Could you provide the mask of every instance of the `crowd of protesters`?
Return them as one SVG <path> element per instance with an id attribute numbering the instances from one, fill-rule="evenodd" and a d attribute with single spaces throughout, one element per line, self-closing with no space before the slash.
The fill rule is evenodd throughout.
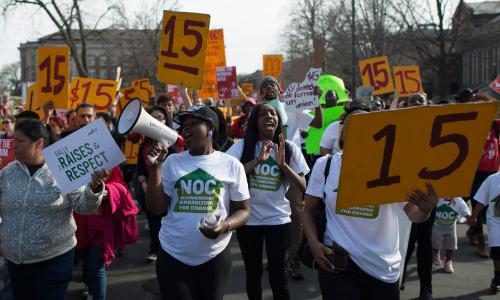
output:
<path id="1" fill-rule="evenodd" d="M 4 258 L 4 299 L 64 299 L 76 264 L 81 263 L 84 284 L 82 295 L 90 299 L 106 299 L 106 269 L 116 257 L 126 254 L 125 246 L 137 242 L 138 236 L 137 215 L 141 210 L 147 220 L 149 250 L 144 254 L 146 262 L 156 262 L 156 274 L 163 299 L 222 299 L 231 271 L 231 257 L 228 246 L 233 230 L 236 234 L 244 264 L 248 299 L 262 299 L 262 275 L 267 268 L 274 299 L 291 299 L 288 279 L 299 280 L 304 279 L 299 258 L 305 236 L 317 268 L 319 285 L 324 299 L 387 299 L 398 299 L 406 283 L 406 269 L 416 244 L 418 277 L 420 281 L 420 299 L 432 299 L 432 268 L 442 265 L 446 273 L 454 273 L 452 259 L 457 247 L 457 221 L 468 222 L 467 236 L 471 244 L 477 246 L 477 256 L 493 259 L 494 272 L 489 291 L 496 293 L 500 285 L 500 228 L 499 123 L 493 121 L 474 180 L 470 196 L 438 199 L 433 186 L 428 183 L 425 190 L 408 191 L 408 198 L 399 203 L 377 205 L 371 218 L 357 218 L 347 210 L 335 210 L 346 126 L 351 115 L 396 108 L 471 102 L 494 101 L 489 95 L 465 89 L 454 99 L 441 99 L 431 102 L 424 93 L 413 94 L 403 101 L 393 100 L 392 104 L 377 97 L 369 102 L 352 98 L 346 103 L 338 103 L 337 91 L 315 88 L 314 94 L 327 100 L 310 112 L 285 112 L 279 81 L 267 75 L 260 83 L 259 93 L 253 98 L 242 95 L 237 118 L 231 118 L 227 101 L 193 98 L 180 85 L 181 104 L 168 94 L 162 94 L 146 108 L 151 116 L 181 134 L 179 141 L 167 149 L 150 138 L 132 132 L 126 136 L 118 135 L 116 109 L 112 108 L 107 112 L 97 112 L 91 103 L 83 103 L 61 116 L 49 104 L 36 111 L 23 111 L 14 116 L 5 113 L 1 138 L 14 140 L 15 161 L 0 166 L 0 230 L 1 248 Z M 115 141 L 122 149 L 127 141 L 139 145 L 137 165 L 125 165 L 93 173 L 91 183 L 63 197 L 46 163 L 42 151 L 44 147 L 68 136 L 98 118 L 103 119 Z M 309 128 L 325 128 L 317 155 L 311 157 L 303 154 L 303 134 Z M 399 212 L 412 222 L 406 257 L 399 252 Z M 325 125 L 323 109 L 342 104 L 344 113 L 338 120 Z M 317 226 L 318 210 L 325 206 L 326 225 L 322 229 Z M 489 252 L 486 247 L 483 225 L 487 219 Z M 263 258 L 264 247 L 267 253 L 267 266 Z M 158 157 L 150 162 L 148 156 Z"/>

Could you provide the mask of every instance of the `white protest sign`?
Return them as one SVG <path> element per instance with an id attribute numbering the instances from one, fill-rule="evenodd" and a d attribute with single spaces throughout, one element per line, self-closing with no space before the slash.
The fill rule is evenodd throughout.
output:
<path id="1" fill-rule="evenodd" d="M 303 82 L 301 83 L 293 83 L 288 86 L 285 92 L 285 110 L 289 112 L 296 112 L 311 109 L 311 110 L 319 106 L 319 97 L 316 95 L 314 95 L 314 89 L 317 81 L 321 73 L 321 68 L 310 68 Z"/>
<path id="2" fill-rule="evenodd" d="M 91 175 L 95 170 L 110 169 L 125 161 L 125 157 L 108 130 L 102 119 L 98 119 L 90 124 L 78 130 L 54 144 L 43 149 L 43 153 L 45 160 L 63 195 L 67 194 L 82 186 L 91 182 Z"/>

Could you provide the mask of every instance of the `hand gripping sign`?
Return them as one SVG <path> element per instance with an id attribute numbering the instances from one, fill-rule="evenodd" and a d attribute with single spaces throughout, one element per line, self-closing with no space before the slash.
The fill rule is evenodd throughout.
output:
<path id="1" fill-rule="evenodd" d="M 321 68 L 311 68 L 308 72 L 303 82 L 299 83 L 291 83 L 287 88 L 285 92 L 285 107 L 286 111 L 292 112 L 303 111 L 308 109 L 311 110 L 319 106 L 319 97 L 314 94 L 316 83 L 320 76 L 321 72 Z"/>
<path id="2" fill-rule="evenodd" d="M 476 169 L 482 152 L 487 134 L 490 129 L 497 107 L 497 103 L 472 103 L 441 106 L 429 106 L 355 115 L 350 116 L 347 120 L 341 171 L 338 190 L 337 209 L 406 201 L 407 194 L 414 188 L 425 189 L 425 182 L 433 183 L 439 197 L 468 196 Z"/>
<path id="3" fill-rule="evenodd" d="M 210 16 L 206 14 L 188 13 L 184 12 L 164 11 L 157 76 L 159 81 L 169 84 L 179 84 L 181 81 L 186 87 L 201 88 L 203 79 L 206 47 L 207 47 L 207 38 L 210 20 Z"/>
<path id="4" fill-rule="evenodd" d="M 95 170 L 99 171 L 104 168 L 111 169 L 126 160 L 125 157 L 117 145 L 104 123 L 103 119 L 99 119 L 42 150 L 47 164 L 59 187 L 63 196 L 78 188 L 91 182 L 91 175 Z"/>

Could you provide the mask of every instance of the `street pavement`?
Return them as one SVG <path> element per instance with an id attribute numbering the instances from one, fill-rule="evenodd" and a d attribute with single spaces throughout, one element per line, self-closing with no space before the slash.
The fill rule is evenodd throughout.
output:
<path id="1" fill-rule="evenodd" d="M 455 274 L 445 274 L 442 269 L 436 269 L 433 275 L 434 299 L 500 299 L 499 295 L 494 296 L 488 294 L 488 288 L 493 272 L 491 260 L 477 257 L 474 253 L 474 248 L 469 245 L 465 237 L 466 225 L 458 224 L 459 249 L 456 253 L 454 262 Z M 107 299 L 112 300 L 145 299 L 160 299 L 144 289 L 144 284 L 149 281 L 145 286 L 150 286 L 155 277 L 154 263 L 146 263 L 145 258 L 148 250 L 149 240 L 147 233 L 144 229 L 146 223 L 143 217 L 139 216 L 140 239 L 136 244 L 126 247 L 126 254 L 114 261 L 108 270 L 108 290 Z M 232 300 L 247 299 L 245 292 L 245 279 L 243 263 L 237 241 L 234 236 L 230 245 L 233 259 L 233 269 L 226 291 L 224 300 Z M 319 288 L 314 273 L 310 270 L 304 267 L 306 279 L 302 281 L 290 281 L 292 299 L 321 299 Z M 408 268 L 408 279 L 405 290 L 401 292 L 401 299 L 417 299 L 419 290 L 418 276 L 416 271 L 415 258 L 413 257 Z M 69 284 L 68 295 L 68 300 L 79 300 L 82 289 L 80 266 L 76 266 L 74 280 Z M 272 299 L 272 294 L 268 282 L 266 271 L 263 280 L 263 299 Z"/>

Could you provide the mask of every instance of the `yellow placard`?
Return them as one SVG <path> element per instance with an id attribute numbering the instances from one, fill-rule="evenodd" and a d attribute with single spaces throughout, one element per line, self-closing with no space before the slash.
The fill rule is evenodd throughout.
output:
<path id="1" fill-rule="evenodd" d="M 134 86 L 133 86 L 125 88 L 121 89 L 120 88 L 120 93 L 122 96 L 117 104 L 117 115 L 119 116 L 128 102 L 133 99 L 139 97 L 137 91 Z"/>
<path id="2" fill-rule="evenodd" d="M 251 83 L 243 83 L 242 85 L 242 89 L 245 95 L 249 97 L 252 95 L 253 91 L 253 84 Z"/>
<path id="3" fill-rule="evenodd" d="M 210 16 L 206 14 L 189 13 L 172 11 L 164 11 L 158 68 L 158 80 L 165 83 L 178 85 L 181 81 L 186 87 L 201 88 L 203 79 L 205 58 L 206 56 L 207 38 L 210 20 Z"/>
<path id="4" fill-rule="evenodd" d="M 67 109 L 68 99 L 69 73 L 69 57 L 70 51 L 68 47 L 51 47 L 47 48 L 38 48 L 37 91 L 37 105 L 42 106 L 48 101 L 52 101 L 55 108 Z"/>
<path id="5" fill-rule="evenodd" d="M 394 87 L 392 78 L 390 68 L 389 62 L 387 56 L 382 56 L 359 61 L 359 67 L 362 79 L 363 86 L 370 86 L 374 87 L 373 95 L 378 95 L 382 94 L 391 93 L 394 91 Z"/>
<path id="6" fill-rule="evenodd" d="M 152 96 L 151 90 L 148 77 L 144 79 L 141 79 L 132 81 L 132 85 L 136 90 L 138 94 L 138 96 L 141 100 L 144 107 L 148 107 L 150 99 Z"/>
<path id="7" fill-rule="evenodd" d="M 126 160 L 125 164 L 130 165 L 136 165 L 138 160 L 138 157 L 139 143 L 132 143 L 131 141 L 127 140 L 126 140 L 124 145 L 124 149 L 123 151 L 125 155 L 126 159 Z"/>
<path id="8" fill-rule="evenodd" d="M 92 103 L 95 107 L 95 111 L 107 111 L 115 98 L 117 82 L 113 80 L 106 80 L 77 77 L 73 77 L 71 84 L 68 108 L 74 109 L 81 103 L 86 103 L 84 102 Z"/>
<path id="9" fill-rule="evenodd" d="M 283 55 L 263 55 L 263 75 L 265 76 L 269 75 L 275 77 L 275 78 L 279 78 L 282 72 L 283 59 Z"/>
<path id="10" fill-rule="evenodd" d="M 38 105 L 39 106 L 37 102 L 37 95 L 36 97 L 37 91 L 37 83 L 34 83 L 27 88 L 26 97 L 25 110 L 30 110 L 34 111 L 36 106 Z"/>
<path id="11" fill-rule="evenodd" d="M 224 42 L 224 36 L 223 29 L 215 29 L 209 31 L 208 36 L 207 48 L 206 55 L 204 73 L 203 84 L 201 89 L 197 91 L 197 95 L 201 98 L 218 97 L 216 74 L 216 67 L 226 67 L 226 60 Z"/>
<path id="12" fill-rule="evenodd" d="M 414 93 L 419 92 L 423 90 L 420 72 L 419 66 L 394 66 L 393 71 L 396 88 L 399 96 L 404 97 L 408 96 Z"/>
<path id="13" fill-rule="evenodd" d="M 407 194 L 415 187 L 425 190 L 425 182 L 432 183 L 439 197 L 468 196 L 476 169 L 484 147 L 485 139 L 490 128 L 497 109 L 497 103 L 485 103 L 455 104 L 443 106 L 429 106 L 355 115 L 350 116 L 346 124 L 346 135 L 343 154 L 336 209 L 406 201 Z"/>

